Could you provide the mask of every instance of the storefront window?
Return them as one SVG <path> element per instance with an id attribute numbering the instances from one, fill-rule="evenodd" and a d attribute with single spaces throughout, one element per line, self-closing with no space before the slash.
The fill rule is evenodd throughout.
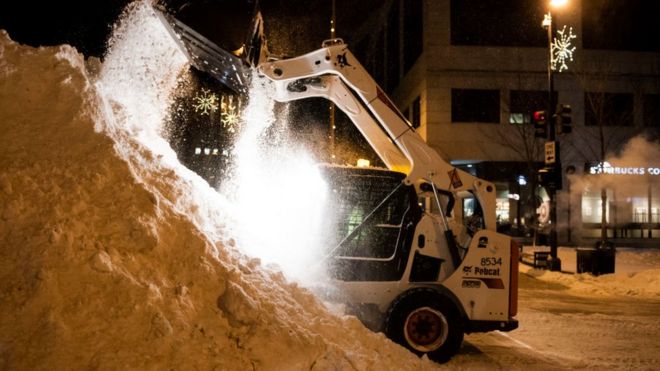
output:
<path id="1" fill-rule="evenodd" d="M 660 184 L 653 184 L 651 188 L 651 223 L 660 223 Z"/>
<path id="2" fill-rule="evenodd" d="M 510 222 L 510 202 L 514 202 L 509 197 L 509 190 L 508 183 L 496 183 L 496 219 L 498 223 L 506 223 Z"/>
<path id="3" fill-rule="evenodd" d="M 544 91 L 535 91 L 511 90 L 509 96 L 509 123 L 514 124 L 530 124 L 532 115 L 535 111 L 547 109 L 548 103 L 548 93 Z M 553 93 L 553 101 L 557 102 L 557 93 Z"/>
<path id="4" fill-rule="evenodd" d="M 648 199 L 645 197 L 632 197 L 633 218 L 633 222 L 638 223 L 644 223 L 648 222 Z"/>
<path id="5" fill-rule="evenodd" d="M 507 199 L 499 199 L 499 197 L 496 201 L 496 217 L 498 222 L 508 222 L 510 219 L 510 209 L 509 200 Z"/>
<path id="6" fill-rule="evenodd" d="M 630 223 L 658 223 L 660 219 L 659 213 L 660 209 L 660 187 L 652 186 L 643 183 L 636 185 L 628 185 L 623 188 L 607 189 L 607 202 L 606 217 L 607 223 L 622 225 Z M 601 223 L 601 201 L 600 190 L 596 189 L 591 189 L 583 193 L 582 202 L 582 221 L 586 223 Z"/>
<path id="7" fill-rule="evenodd" d="M 452 96 L 451 107 L 452 111 L 451 116 L 453 123 L 500 123 L 500 90 L 471 89 L 451 89 Z"/>
<path id="8" fill-rule="evenodd" d="M 601 223 L 602 219 L 602 202 L 600 190 L 589 190 L 584 192 L 582 199 L 582 221 L 585 223 Z M 610 220 L 610 205 L 612 198 L 612 190 L 607 190 L 606 221 L 608 224 Z"/>

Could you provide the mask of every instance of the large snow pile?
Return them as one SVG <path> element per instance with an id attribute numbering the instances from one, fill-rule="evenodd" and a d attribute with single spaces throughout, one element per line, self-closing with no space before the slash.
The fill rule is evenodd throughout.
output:
<path id="1" fill-rule="evenodd" d="M 137 76 L 112 86 L 113 69 L 123 62 L 108 59 L 97 82 L 86 68 L 82 56 L 69 46 L 33 48 L 15 44 L 4 31 L 0 31 L 0 252 L 0 369 L 244 369 L 415 369 L 436 367 L 377 334 L 368 331 L 354 317 L 338 317 L 327 310 L 312 294 L 287 281 L 281 273 L 262 268 L 257 260 L 244 257 L 224 241 L 221 223 L 212 221 L 222 215 L 222 199 L 210 192 L 207 185 L 180 166 L 163 142 L 160 151 L 144 144 L 155 138 L 149 123 L 163 118 L 137 115 L 120 96 L 131 96 L 147 113 L 154 100 L 148 100 L 148 83 Z M 136 70 L 155 67 L 138 59 L 124 63 L 143 63 Z M 181 58 L 170 51 L 170 60 Z M 173 76 L 161 76 L 166 84 Z"/>

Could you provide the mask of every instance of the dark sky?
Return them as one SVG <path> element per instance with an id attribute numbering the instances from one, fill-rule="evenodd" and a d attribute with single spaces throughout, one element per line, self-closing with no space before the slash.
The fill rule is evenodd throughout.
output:
<path id="1" fill-rule="evenodd" d="M 42 45 L 56 45 L 64 43 L 72 45 L 85 55 L 101 56 L 105 49 L 105 43 L 114 23 L 130 0 L 22 0 L 14 2 L 11 7 L 4 6 L 0 14 L 0 28 L 8 31 L 11 38 L 22 43 L 35 46 Z M 322 40 L 329 37 L 329 20 L 331 12 L 331 0 L 261 0 L 260 5 L 264 14 L 267 30 L 273 40 L 271 42 L 274 52 L 281 54 L 299 54 L 319 47 Z M 351 32 L 374 6 L 384 3 L 383 0 L 354 1 L 350 0 L 336 0 L 339 36 L 347 37 Z"/>
<path id="2" fill-rule="evenodd" d="M 131 0 L 55 0 L 45 1 L 24 0 L 13 2 L 11 7 L 4 5 L 0 15 L 0 28 L 8 31 L 11 38 L 19 42 L 35 46 L 42 45 L 55 45 L 66 43 L 74 46 L 85 55 L 93 55 L 100 56 L 105 48 L 105 42 L 113 24 L 120 14 L 123 7 Z"/>
<path id="3" fill-rule="evenodd" d="M 531 47 L 547 47 L 547 33 L 540 26 L 540 22 L 547 9 L 547 0 L 524 1 L 520 0 L 451 0 L 451 38 L 454 45 L 522 46 Z M 657 21 L 656 2 L 647 0 L 582 0 L 582 32 L 583 48 L 590 49 L 644 51 L 660 51 L 660 22 Z M 554 22 L 559 25 L 563 24 L 561 14 L 554 13 Z M 571 11 L 570 3 L 565 10 Z"/>
<path id="4" fill-rule="evenodd" d="M 583 44 L 585 48 L 596 49 L 606 49 L 660 52 L 660 22 L 658 22 L 657 1 L 643 0 L 583 0 Z"/>
<path id="5" fill-rule="evenodd" d="M 8 31 L 13 40 L 30 45 L 53 45 L 67 43 L 74 46 L 85 55 L 101 56 L 105 49 L 105 42 L 113 24 L 123 9 L 131 0 L 19 0 L 3 6 L 0 12 L 0 28 Z M 660 23 L 654 10 L 655 2 L 647 0 L 583 0 L 584 43 L 586 48 L 660 51 Z M 307 52 L 319 46 L 321 41 L 329 36 L 329 21 L 331 10 L 331 0 L 260 0 L 261 7 L 265 17 L 267 30 L 271 40 L 271 48 L 275 53 L 292 55 Z M 480 35 L 489 35 L 484 40 L 474 40 L 468 43 L 497 45 L 502 44 L 488 39 L 500 35 L 510 42 L 513 38 L 504 31 L 519 30 L 524 22 L 532 18 L 535 31 L 538 15 L 530 16 L 521 4 L 537 4 L 546 0 L 537 0 L 530 2 L 519 0 L 459 0 L 451 2 L 455 5 L 464 5 L 467 11 L 460 14 L 460 19 L 469 25 L 469 32 L 479 35 L 480 27 L 495 27 L 492 21 L 494 9 L 509 9 L 504 15 L 495 18 L 506 18 L 498 32 L 487 30 Z M 354 45 L 351 35 L 385 0 L 337 0 L 338 35 Z M 521 44 L 536 44 L 525 39 Z M 512 8 L 525 10 L 517 13 Z"/>

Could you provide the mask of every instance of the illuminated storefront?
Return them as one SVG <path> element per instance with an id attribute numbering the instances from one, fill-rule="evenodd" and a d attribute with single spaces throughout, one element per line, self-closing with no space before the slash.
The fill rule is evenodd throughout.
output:
<path id="1" fill-rule="evenodd" d="M 575 191 L 580 192 L 581 212 L 581 236 L 588 238 L 600 238 L 602 231 L 603 210 L 605 214 L 605 228 L 608 238 L 628 240 L 656 238 L 660 238 L 660 166 L 616 166 L 606 162 L 599 164 L 585 164 L 584 181 L 577 183 Z M 604 189 L 605 203 L 604 208 L 602 193 Z"/>
<path id="2" fill-rule="evenodd" d="M 488 162 L 466 163 L 454 162 L 455 166 L 471 174 L 493 182 L 496 189 L 496 218 L 498 230 L 504 233 L 521 237 L 531 237 L 537 222 L 536 212 L 539 202 L 534 191 L 533 176 L 527 164 L 519 162 Z M 468 217 L 472 215 L 475 207 L 474 200 L 470 198 L 463 200 L 463 216 Z"/>
<path id="3" fill-rule="evenodd" d="M 655 246 L 655 241 L 660 241 L 660 164 L 652 166 L 633 166 L 623 167 L 605 163 L 600 165 L 586 164 L 582 173 L 569 176 L 564 179 L 563 188 L 559 193 L 557 216 L 559 240 L 562 245 L 588 244 L 592 241 L 601 237 L 601 222 L 602 212 L 601 189 L 605 189 L 606 202 L 604 208 L 606 217 L 605 228 L 608 239 L 613 239 L 621 246 Z M 540 225 L 542 232 L 548 227 L 549 217 L 549 207 L 546 191 L 534 182 L 525 164 L 518 162 L 480 162 L 471 164 L 457 163 L 453 164 L 472 174 L 492 181 L 496 188 L 496 213 L 498 229 L 513 236 L 532 238 L 535 230 Z M 469 217 L 475 207 L 473 199 L 466 199 L 463 203 L 463 215 Z"/>

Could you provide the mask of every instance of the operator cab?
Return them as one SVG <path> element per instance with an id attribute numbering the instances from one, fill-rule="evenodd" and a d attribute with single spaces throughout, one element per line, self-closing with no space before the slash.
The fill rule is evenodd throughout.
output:
<path id="1" fill-rule="evenodd" d="M 332 277 L 341 281 L 397 281 L 401 279 L 406 267 L 415 232 L 415 227 L 420 219 L 422 213 L 414 187 L 404 184 L 405 174 L 384 169 L 331 166 L 322 166 L 321 171 L 329 185 L 331 210 L 326 215 L 333 215 L 327 226 L 327 253 L 330 257 L 328 270 Z"/>

